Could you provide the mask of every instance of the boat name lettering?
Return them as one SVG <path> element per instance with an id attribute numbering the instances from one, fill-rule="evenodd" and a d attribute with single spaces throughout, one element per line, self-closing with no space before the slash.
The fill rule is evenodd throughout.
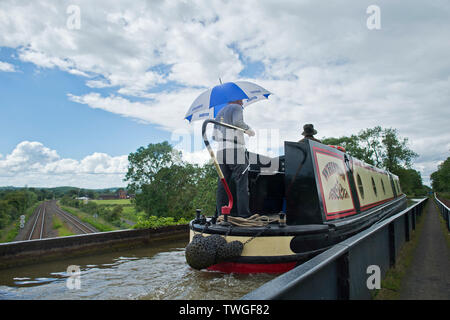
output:
<path id="1" fill-rule="evenodd" d="M 336 183 L 330 191 L 329 195 L 329 199 L 332 200 L 341 200 L 349 198 L 349 194 L 347 190 L 336 180 Z"/>
<path id="2" fill-rule="evenodd" d="M 331 161 L 327 163 L 322 171 L 322 173 L 328 182 L 328 179 L 336 173 L 338 173 L 341 178 L 345 181 L 345 174 L 342 170 L 338 165 L 338 164 L 332 161 Z"/>

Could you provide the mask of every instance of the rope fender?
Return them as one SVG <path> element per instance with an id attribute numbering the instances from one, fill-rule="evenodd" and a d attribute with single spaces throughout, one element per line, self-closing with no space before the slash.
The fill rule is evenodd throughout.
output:
<path id="1" fill-rule="evenodd" d="M 234 217 L 228 217 L 228 223 L 232 225 L 243 227 L 265 227 L 244 243 L 238 240 L 227 242 L 224 237 L 217 234 L 204 237 L 203 234 L 198 233 L 194 235 L 193 239 L 187 246 L 185 252 L 186 262 L 193 268 L 199 270 L 204 269 L 216 264 L 234 259 L 241 256 L 243 250 L 245 245 L 260 235 L 269 228 L 270 223 L 278 221 L 278 218 L 274 218 L 267 216 L 263 216 L 255 214 L 248 218 Z M 224 221 L 223 215 L 218 218 L 218 223 Z M 227 234 L 231 232 L 231 225 Z"/>

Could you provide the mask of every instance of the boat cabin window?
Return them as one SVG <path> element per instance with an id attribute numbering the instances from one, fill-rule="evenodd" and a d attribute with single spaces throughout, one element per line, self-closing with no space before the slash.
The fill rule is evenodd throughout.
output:
<path id="1" fill-rule="evenodd" d="M 361 178 L 359 174 L 357 174 L 357 185 L 362 199 L 364 199 L 364 189 Z"/>
<path id="2" fill-rule="evenodd" d="M 373 178 L 374 177 L 371 177 L 372 185 L 375 196 L 376 198 L 377 196 L 377 191 L 375 182 Z"/>
<path id="3" fill-rule="evenodd" d="M 385 187 L 383 181 L 381 177 L 380 179 L 382 188 L 384 195 L 386 195 Z"/>

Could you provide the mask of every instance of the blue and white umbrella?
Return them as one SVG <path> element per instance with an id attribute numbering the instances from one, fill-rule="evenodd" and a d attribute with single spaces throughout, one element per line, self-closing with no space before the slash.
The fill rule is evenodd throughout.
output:
<path id="1" fill-rule="evenodd" d="M 219 110 L 223 108 L 228 102 L 239 100 L 243 100 L 243 106 L 245 107 L 253 103 L 264 99 L 268 99 L 268 97 L 271 93 L 260 86 L 250 82 L 244 81 L 238 81 L 234 82 L 228 82 L 214 87 L 204 92 L 194 101 L 186 114 L 185 118 L 190 122 L 198 120 L 213 119 L 215 118 Z"/>

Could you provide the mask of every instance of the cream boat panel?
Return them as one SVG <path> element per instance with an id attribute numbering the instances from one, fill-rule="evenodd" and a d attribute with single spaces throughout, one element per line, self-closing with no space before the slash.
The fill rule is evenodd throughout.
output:
<path id="1" fill-rule="evenodd" d="M 277 236 L 265 237 L 262 236 L 255 238 L 245 245 L 241 256 L 275 256 L 292 255 L 296 255 L 290 248 L 290 242 L 295 237 L 291 236 Z M 244 243 L 253 237 L 241 236 L 226 236 L 225 239 L 229 242 L 237 240 Z M 195 233 L 191 229 L 190 234 L 190 240 L 191 242 Z M 210 235 L 204 232 L 203 236 L 208 236 Z"/>

